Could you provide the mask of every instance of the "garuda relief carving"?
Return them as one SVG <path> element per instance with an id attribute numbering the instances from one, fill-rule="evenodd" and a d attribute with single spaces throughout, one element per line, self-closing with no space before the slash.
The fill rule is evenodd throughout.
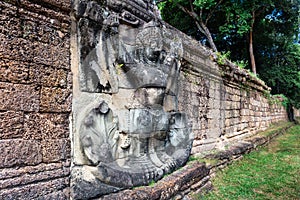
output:
<path id="1" fill-rule="evenodd" d="M 82 153 L 80 158 L 75 158 L 72 173 L 72 191 L 75 198 L 90 198 L 127 188 L 148 184 L 161 178 L 186 163 L 189 156 L 193 140 L 190 126 L 186 114 L 178 111 L 177 105 L 178 81 L 181 66 L 182 46 L 180 38 L 177 38 L 154 18 L 150 21 L 148 16 L 155 16 L 150 13 L 136 14 L 138 8 L 143 11 L 148 5 L 153 10 L 154 5 L 147 1 L 130 1 L 130 5 L 135 5 L 134 9 L 124 5 L 128 1 L 109 1 L 101 5 L 93 1 L 79 1 L 75 6 L 77 25 L 77 35 L 79 50 L 79 85 L 81 96 L 89 100 L 83 105 L 75 106 L 77 110 L 74 138 L 78 140 L 79 148 L 74 148 Z M 87 176 L 85 170 L 90 171 Z"/>

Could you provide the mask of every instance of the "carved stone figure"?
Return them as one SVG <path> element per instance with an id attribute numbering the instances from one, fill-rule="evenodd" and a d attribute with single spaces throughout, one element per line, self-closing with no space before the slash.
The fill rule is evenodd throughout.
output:
<path id="1" fill-rule="evenodd" d="M 102 5 L 93 1 L 83 1 L 75 2 L 76 8 L 78 45 L 80 50 L 79 77 L 80 98 L 90 100 L 85 102 L 86 106 L 75 106 L 79 114 L 75 116 L 76 126 L 74 136 L 79 146 L 80 155 L 74 162 L 72 183 L 75 198 L 89 198 L 99 196 L 114 191 L 135 186 L 146 185 L 152 181 L 156 181 L 184 164 L 189 156 L 192 143 L 191 129 L 186 115 L 178 111 L 177 103 L 178 85 L 181 64 L 182 46 L 180 38 L 174 38 L 166 32 L 165 27 L 157 20 L 151 12 L 139 12 L 149 8 L 152 12 L 154 5 L 149 1 L 122 1 L 112 0 Z M 89 175 L 84 175 L 83 167 L 88 170 Z"/>

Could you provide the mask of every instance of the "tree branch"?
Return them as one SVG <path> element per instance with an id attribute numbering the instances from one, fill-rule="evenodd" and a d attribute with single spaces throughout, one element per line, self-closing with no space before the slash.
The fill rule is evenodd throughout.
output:
<path id="1" fill-rule="evenodd" d="M 223 2 L 223 0 L 219 0 L 217 4 L 215 5 L 213 9 L 211 9 L 211 10 L 207 17 L 205 21 L 206 26 L 209 20 L 213 15 L 213 14 L 218 6 Z"/>
<path id="2" fill-rule="evenodd" d="M 183 11 L 183 12 L 187 14 L 195 21 L 196 25 L 200 32 L 204 34 L 205 36 L 206 34 L 205 30 L 201 27 L 201 26 L 199 22 L 199 20 L 197 14 L 194 12 L 190 11 L 186 8 L 179 4 L 176 5 Z"/>
<path id="3" fill-rule="evenodd" d="M 209 30 L 202 20 L 201 15 L 202 17 L 202 9 L 200 9 L 200 13 L 199 16 L 195 13 L 194 8 L 191 7 L 191 10 L 189 10 L 185 7 L 177 3 L 178 8 L 182 10 L 183 12 L 187 14 L 194 20 L 197 27 L 199 31 L 205 35 L 208 40 L 210 45 L 213 50 L 213 51 L 217 52 L 217 49 L 215 45 L 211 34 Z M 188 1 L 191 3 L 191 0 Z M 190 4 L 191 6 L 193 5 L 191 4 Z M 219 0 L 221 1 L 223 0 Z"/>

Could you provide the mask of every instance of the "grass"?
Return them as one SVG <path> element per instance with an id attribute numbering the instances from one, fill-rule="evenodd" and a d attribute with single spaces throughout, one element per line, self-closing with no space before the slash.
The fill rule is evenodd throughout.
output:
<path id="1" fill-rule="evenodd" d="M 223 171 L 217 173 L 217 175 L 213 180 L 214 190 L 204 196 L 194 195 L 192 199 L 220 200 L 218 199 L 239 199 L 243 200 L 264 199 L 276 199 L 293 200 L 300 199 L 300 124 L 289 129 L 285 134 L 278 137 L 277 139 L 270 143 L 268 147 L 262 148 L 258 151 L 245 155 L 243 159 L 234 163 Z"/>

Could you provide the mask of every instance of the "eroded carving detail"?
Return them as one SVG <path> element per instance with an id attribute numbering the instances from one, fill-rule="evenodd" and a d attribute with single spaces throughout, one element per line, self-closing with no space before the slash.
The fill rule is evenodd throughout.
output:
<path id="1" fill-rule="evenodd" d="M 188 160 L 192 143 L 191 129 L 186 115 L 177 111 L 178 81 L 181 65 L 182 47 L 181 40 L 170 34 L 155 18 L 148 20 L 149 16 L 153 16 L 152 12 L 141 12 L 149 7 L 153 10 L 153 4 L 148 1 L 119 1 L 113 0 L 104 5 L 100 5 L 92 1 L 88 2 L 82 1 L 77 4 L 78 43 L 80 51 L 79 78 L 79 84 L 81 92 L 81 97 L 95 95 L 96 100 L 90 98 L 84 105 L 79 105 L 75 135 L 78 139 L 79 149 L 82 155 L 74 161 L 76 174 L 80 171 L 82 165 L 89 171 L 89 175 L 74 175 L 72 179 L 74 198 L 83 198 L 81 192 L 93 191 L 88 197 L 90 198 L 105 194 L 112 189 L 117 190 L 147 184 L 153 180 L 157 180 L 181 166 Z M 89 187 L 83 186 L 90 182 L 96 185 Z M 105 188 L 96 192 L 92 188 Z"/>

